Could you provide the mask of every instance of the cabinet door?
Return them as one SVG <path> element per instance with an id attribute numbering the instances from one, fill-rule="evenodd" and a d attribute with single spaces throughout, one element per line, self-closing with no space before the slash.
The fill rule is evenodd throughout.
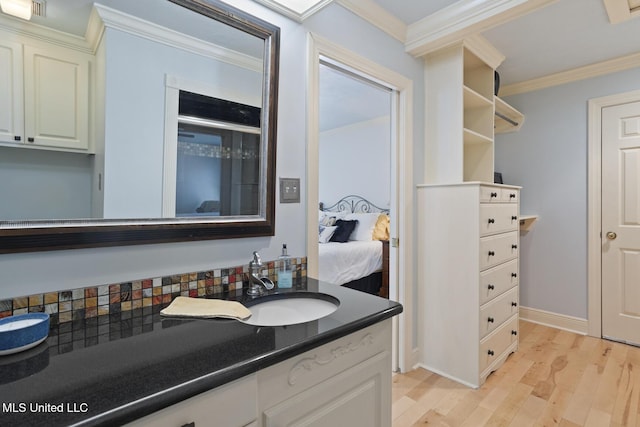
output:
<path id="1" fill-rule="evenodd" d="M 24 85 L 25 101 L 25 128 L 26 144 L 82 150 L 89 150 L 88 115 L 89 81 L 89 58 L 81 53 L 54 47 L 43 49 L 25 45 L 24 49 L 25 61 Z"/>
<path id="2" fill-rule="evenodd" d="M 327 426 L 374 427 L 391 427 L 390 401 L 391 377 L 389 352 L 385 351 L 326 380 L 283 402 L 264 411 L 263 417 L 264 427 L 295 426 L 319 427 Z"/>
<path id="3" fill-rule="evenodd" d="M 0 43 L 0 142 L 8 142 L 10 143 L 21 142 L 23 135 L 24 117 L 23 98 L 22 87 L 23 89 L 22 44 L 5 41 L 0 42 Z"/>

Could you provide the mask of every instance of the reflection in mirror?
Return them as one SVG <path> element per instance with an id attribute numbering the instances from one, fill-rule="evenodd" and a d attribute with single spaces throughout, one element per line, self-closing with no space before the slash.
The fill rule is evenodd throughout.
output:
<path id="1" fill-rule="evenodd" d="M 91 100 L 84 114 L 68 114 L 60 106 L 83 104 L 48 102 L 62 78 L 36 82 L 37 115 L 53 128 L 69 125 L 57 141 L 37 131 L 34 138 L 3 131 L 4 117 L 0 111 L 0 207 L 0 253 L 176 241 L 274 235 L 275 218 L 275 162 L 279 43 L 279 28 L 215 0 L 171 0 L 164 2 L 141 0 L 147 8 L 130 5 L 127 14 L 95 3 L 90 28 L 98 22 L 102 30 L 90 32 L 98 35 L 93 54 L 72 52 L 80 65 L 68 71 L 58 65 L 72 49 L 50 48 L 52 61 L 39 64 L 45 76 L 49 71 L 87 73 L 84 87 L 73 87 L 73 97 Z M 5 36 L 20 40 L 14 47 L 29 56 L 30 43 L 42 48 L 44 42 L 22 35 L 22 23 L 19 36 L 0 29 L 0 67 Z M 75 128 L 91 130 L 85 138 Z M 145 16 L 130 15 L 134 9 Z M 30 62 L 25 59 L 25 71 L 26 76 Z"/>
<path id="2" fill-rule="evenodd" d="M 228 216 L 259 215 L 260 211 L 260 165 L 262 156 L 260 146 L 260 108 L 196 94 L 180 90 L 178 123 L 175 209 L 168 213 L 172 216 L 184 217 L 193 216 Z"/>

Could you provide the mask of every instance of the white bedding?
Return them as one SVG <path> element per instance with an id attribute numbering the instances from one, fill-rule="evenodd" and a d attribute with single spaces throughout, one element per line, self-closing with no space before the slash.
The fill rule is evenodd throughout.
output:
<path id="1" fill-rule="evenodd" d="M 345 243 L 329 242 L 330 243 L 319 244 L 319 280 L 330 283 L 341 285 L 356 279 L 362 278 L 382 269 L 382 241 L 350 241 Z"/>

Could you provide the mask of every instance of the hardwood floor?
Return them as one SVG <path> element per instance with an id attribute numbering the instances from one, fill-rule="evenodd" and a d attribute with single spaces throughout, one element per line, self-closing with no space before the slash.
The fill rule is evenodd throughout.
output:
<path id="1" fill-rule="evenodd" d="M 510 356 L 502 367 L 491 375 L 480 389 L 474 390 L 423 369 L 393 376 L 393 427 L 424 426 L 474 427 L 481 426 L 556 426 L 567 427 L 640 426 L 640 348 L 572 333 L 527 322 L 520 321 L 520 349 Z"/>

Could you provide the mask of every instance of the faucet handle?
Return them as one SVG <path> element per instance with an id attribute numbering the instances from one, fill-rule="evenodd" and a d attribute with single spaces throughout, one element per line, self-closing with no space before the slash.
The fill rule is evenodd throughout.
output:
<path id="1" fill-rule="evenodd" d="M 262 265 L 261 259 L 259 253 L 256 251 L 254 251 L 253 254 L 253 259 L 250 263 L 250 267 L 261 267 Z"/>

